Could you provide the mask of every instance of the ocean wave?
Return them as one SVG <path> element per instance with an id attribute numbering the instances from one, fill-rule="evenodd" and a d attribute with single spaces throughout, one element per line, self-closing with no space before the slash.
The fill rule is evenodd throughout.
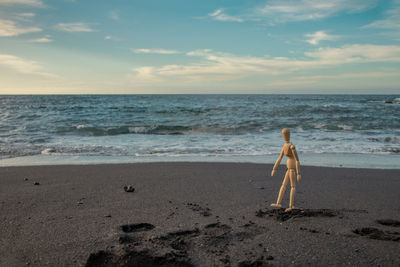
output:
<path id="1" fill-rule="evenodd" d="M 376 142 L 391 143 L 396 144 L 400 144 L 400 137 L 395 137 L 397 136 L 390 137 L 391 136 L 387 137 L 373 137 L 367 138 L 368 140 Z"/>
<path id="2" fill-rule="evenodd" d="M 74 127 L 62 127 L 58 129 L 58 133 L 62 134 L 75 133 L 82 135 L 93 136 L 108 136 L 128 134 L 145 134 L 168 135 L 181 135 L 186 133 L 192 130 L 192 127 L 187 126 L 175 125 L 165 125 L 143 126 L 94 126 L 78 125 Z"/>
<path id="3" fill-rule="evenodd" d="M 182 125 L 163 125 L 137 126 L 96 126 L 78 125 L 74 127 L 62 127 L 58 129 L 57 133 L 62 134 L 76 134 L 90 136 L 108 136 L 130 134 L 166 135 L 209 134 L 213 134 L 234 135 L 248 133 L 250 132 L 257 133 L 263 132 L 270 129 L 268 124 L 263 124 L 256 121 L 245 121 L 235 124 L 222 124 L 216 123 L 203 126 L 199 125 L 188 126 Z M 278 129 L 282 128 L 284 124 L 280 125 L 277 125 L 273 128 Z"/>
<path id="4" fill-rule="evenodd" d="M 61 155 L 65 156 L 66 155 L 73 155 L 96 156 L 126 156 L 130 154 L 123 149 L 116 147 L 112 146 L 90 145 L 77 145 L 75 146 L 55 146 L 48 148 L 43 149 L 39 154 L 46 155 L 56 155 L 60 156 Z M 37 154 L 39 153 L 34 153 Z"/>

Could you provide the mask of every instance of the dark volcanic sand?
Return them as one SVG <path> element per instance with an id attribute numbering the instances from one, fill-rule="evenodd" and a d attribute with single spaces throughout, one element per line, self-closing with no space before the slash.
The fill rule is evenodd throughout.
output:
<path id="1" fill-rule="evenodd" d="M 0 266 L 86 266 L 232 266 L 317 265 L 400 266 L 400 170 L 342 169 L 337 168 L 303 167 L 303 181 L 297 186 L 296 205 L 303 209 L 287 213 L 282 210 L 273 210 L 268 206 L 275 201 L 286 169 L 282 165 L 274 177 L 269 177 L 272 165 L 228 163 L 148 163 L 144 164 L 73 166 L 9 167 L 0 168 Z M 124 185 L 134 185 L 135 192 L 125 192 Z M 283 205 L 287 206 L 290 188 L 288 186 Z"/>

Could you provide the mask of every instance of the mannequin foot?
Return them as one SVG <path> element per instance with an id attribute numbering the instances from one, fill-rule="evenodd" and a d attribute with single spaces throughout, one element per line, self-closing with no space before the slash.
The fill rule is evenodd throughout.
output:
<path id="1" fill-rule="evenodd" d="M 293 205 L 292 207 L 290 207 L 286 209 L 285 208 L 285 212 L 288 212 L 293 210 L 296 209 Z"/>
<path id="2" fill-rule="evenodd" d="M 276 203 L 272 203 L 271 206 L 271 207 L 275 207 L 280 208 L 282 207 L 281 204 Z"/>

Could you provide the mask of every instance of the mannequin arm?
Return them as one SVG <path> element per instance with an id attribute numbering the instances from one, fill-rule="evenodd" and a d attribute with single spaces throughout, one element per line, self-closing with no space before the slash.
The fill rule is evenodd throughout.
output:
<path id="1" fill-rule="evenodd" d="M 294 145 L 291 145 L 290 148 L 295 159 L 296 163 L 297 180 L 299 181 L 301 180 L 300 165 L 300 164 L 297 152 Z"/>
<path id="2" fill-rule="evenodd" d="M 272 173 L 271 171 L 271 176 L 273 176 L 277 167 L 279 166 L 284 154 L 283 147 L 282 149 L 280 155 L 276 161 L 273 168 Z"/>

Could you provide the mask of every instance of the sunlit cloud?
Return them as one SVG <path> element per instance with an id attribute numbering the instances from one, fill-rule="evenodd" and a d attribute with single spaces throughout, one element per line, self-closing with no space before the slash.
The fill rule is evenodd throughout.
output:
<path id="1" fill-rule="evenodd" d="M 218 9 L 213 12 L 207 15 L 210 15 L 208 16 L 216 20 L 223 21 L 239 22 L 243 22 L 244 20 L 244 19 L 237 17 L 228 15 L 224 13 L 223 9 Z"/>
<path id="2" fill-rule="evenodd" d="M 0 54 L 0 66 L 6 67 L 19 73 L 26 74 L 37 75 L 54 78 L 59 76 L 49 73 L 45 72 L 40 64 L 34 61 L 22 59 L 22 58 L 12 55 L 4 54 Z"/>
<path id="3" fill-rule="evenodd" d="M 146 66 L 147 67 L 141 67 L 132 69 L 132 71 L 136 74 L 135 77 L 140 79 L 143 80 L 149 80 L 153 81 L 157 79 L 157 77 L 152 73 L 154 73 L 154 69 L 155 68 Z"/>
<path id="4" fill-rule="evenodd" d="M 114 36 L 110 35 L 106 35 L 105 37 L 104 35 L 104 40 L 113 41 L 121 41 L 121 38 Z"/>
<path id="5" fill-rule="evenodd" d="M 36 7 L 45 7 L 44 3 L 40 0 L 0 0 L 0 5 L 15 5 L 13 4 L 26 5 Z"/>
<path id="6" fill-rule="evenodd" d="M 317 31 L 315 32 L 310 34 L 306 34 L 305 37 L 310 38 L 305 41 L 313 45 L 318 45 L 320 41 L 330 40 L 334 40 L 338 38 L 337 36 L 328 34 L 324 31 Z"/>
<path id="7" fill-rule="evenodd" d="M 87 23 L 78 22 L 74 23 L 60 23 L 56 25 L 56 27 L 59 31 L 60 30 L 68 32 L 94 32 L 95 30 L 91 28 L 89 24 Z"/>
<path id="8" fill-rule="evenodd" d="M 387 72 L 365 72 L 361 73 L 357 72 L 353 73 L 344 73 L 333 75 L 308 75 L 298 76 L 283 80 L 281 80 L 269 83 L 269 85 L 274 86 L 291 86 L 311 84 L 315 84 L 322 81 L 326 82 L 327 80 L 334 81 L 341 80 L 341 81 L 345 80 L 360 79 L 379 79 L 389 77 L 398 77 L 398 72 L 392 70 Z"/>
<path id="9" fill-rule="evenodd" d="M 269 21 L 275 23 L 295 21 L 317 20 L 329 17 L 341 12 L 354 13 L 362 12 L 375 6 L 377 2 L 376 0 L 354 0 L 350 1 L 344 0 L 291 0 L 287 1 L 271 0 L 264 6 L 256 9 L 255 15 L 262 16 Z"/>
<path id="10" fill-rule="evenodd" d="M 144 78 L 148 80 L 155 78 L 181 77 L 185 78 L 194 79 L 232 80 L 259 74 L 270 75 L 280 75 L 293 73 L 320 68 L 326 68 L 353 63 L 384 62 L 400 62 L 400 46 L 370 45 L 356 45 L 343 46 L 338 48 L 320 48 L 303 54 L 306 59 L 301 59 L 282 57 L 263 57 L 237 56 L 230 54 L 212 51 L 208 49 L 204 50 L 197 50 L 186 53 L 187 56 L 200 58 L 197 62 L 184 65 L 174 64 L 170 64 L 159 67 L 149 66 L 133 69 L 138 79 Z"/>
<path id="11" fill-rule="evenodd" d="M 266 4 L 247 10 L 240 15 L 232 16 L 225 13 L 223 8 L 218 9 L 213 12 L 208 14 L 208 17 L 221 21 L 232 21 L 236 22 L 253 21 L 258 21 L 262 20 L 268 22 L 270 26 L 280 23 L 313 20 L 317 20 L 333 16 L 342 13 L 358 13 L 367 10 L 376 6 L 378 0 L 354 0 L 350 1 L 344 0 L 290 0 L 286 1 L 276 0 L 269 0 Z"/>
<path id="12" fill-rule="evenodd" d="M 24 27 L 17 25 L 14 21 L 8 20 L 1 20 L 0 18 L 0 37 L 5 37 L 16 36 L 29 33 L 38 32 L 42 31 L 42 29 L 37 27 Z"/>
<path id="13" fill-rule="evenodd" d="M 374 28 L 389 29 L 393 29 L 400 30 L 400 1 L 395 1 L 395 6 L 387 11 L 384 19 L 375 21 L 369 24 L 364 26 L 363 28 Z"/>
<path id="14" fill-rule="evenodd" d="M 379 62 L 400 62 L 400 46 L 392 45 L 371 45 L 367 44 L 363 45 L 357 44 L 352 45 L 346 45 L 342 47 L 338 48 L 320 48 L 315 51 L 310 52 L 306 52 L 305 55 L 311 57 L 315 59 L 319 62 L 323 64 L 337 64 L 356 63 Z"/>
<path id="15" fill-rule="evenodd" d="M 175 50 L 157 49 L 134 49 L 133 51 L 134 53 L 143 54 L 163 54 L 167 55 L 172 54 L 177 54 L 181 52 Z"/>
<path id="16" fill-rule="evenodd" d="M 27 12 L 25 13 L 19 13 L 18 12 L 17 17 L 30 18 L 37 16 L 36 15 L 36 14 L 31 12 Z"/>
<path id="17" fill-rule="evenodd" d="M 36 43 L 49 43 L 54 41 L 49 37 L 51 36 L 47 36 L 45 37 L 39 38 L 30 40 L 27 42 Z"/>

